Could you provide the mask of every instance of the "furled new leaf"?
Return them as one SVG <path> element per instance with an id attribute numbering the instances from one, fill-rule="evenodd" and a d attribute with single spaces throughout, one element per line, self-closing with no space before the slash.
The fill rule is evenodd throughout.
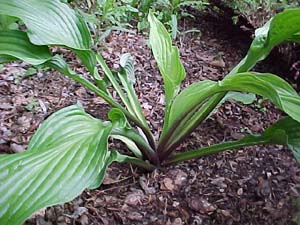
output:
<path id="1" fill-rule="evenodd" d="M 132 110 L 132 113 L 142 122 L 145 127 L 148 127 L 146 120 L 143 114 L 141 106 L 138 98 L 134 89 L 134 85 L 136 81 L 135 77 L 134 68 L 134 60 L 130 53 L 126 53 L 121 56 L 120 60 L 120 64 L 122 69 L 118 74 L 119 79 L 127 95 L 128 102 L 129 106 Z"/>
<path id="2" fill-rule="evenodd" d="M 122 111 L 116 108 L 113 108 L 109 111 L 108 116 L 109 120 L 112 121 L 114 127 L 119 128 L 130 128 L 130 126 L 126 118 L 126 117 Z"/>
<path id="3" fill-rule="evenodd" d="M 180 60 L 178 48 L 172 45 L 172 41 L 170 36 L 166 29 L 160 21 L 150 12 L 148 18 L 150 25 L 150 43 L 152 51 L 164 81 L 165 92 L 166 98 L 166 103 L 167 111 L 171 101 L 178 92 L 181 83 L 184 79 L 186 74 L 185 75 L 185 70 Z"/>
<path id="4" fill-rule="evenodd" d="M 130 53 L 126 53 L 122 55 L 120 59 L 120 64 L 123 69 L 124 69 L 127 76 L 128 81 L 133 85 L 136 82 L 134 70 L 134 60 L 131 54 Z"/>
<path id="5" fill-rule="evenodd" d="M 107 140 L 111 130 L 111 123 L 98 120 L 85 113 L 83 109 L 78 106 L 70 106 L 55 113 L 41 125 L 31 140 L 27 151 L 20 153 L 8 155 L 0 155 L 0 225 L 17 225 L 22 223 L 26 218 L 39 209 L 47 206 L 64 203 L 71 200 L 81 193 L 86 188 L 95 188 L 99 186 L 102 181 L 104 174 L 106 168 L 111 161 L 110 155 L 107 149 Z"/>

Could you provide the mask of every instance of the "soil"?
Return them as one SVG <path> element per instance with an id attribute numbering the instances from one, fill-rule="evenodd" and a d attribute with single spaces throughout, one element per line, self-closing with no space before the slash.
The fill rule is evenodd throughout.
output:
<path id="1" fill-rule="evenodd" d="M 113 164 L 109 168 L 103 184 L 97 190 L 87 190 L 72 202 L 44 209 L 34 215 L 24 223 L 28 225 L 77 224 L 87 225 L 110 224 L 165 224 L 169 225 L 192 224 L 204 225 L 241 224 L 248 225 L 281 224 L 295 224 L 300 198 L 300 169 L 289 150 L 280 146 L 259 146 L 230 151 L 189 161 L 148 173 L 132 166 L 123 164 Z M 67 78 L 52 70 L 38 71 L 32 76 L 24 76 L 29 66 L 23 63 L 14 63 L 3 66 L 0 75 L 0 153 L 13 153 L 22 151 L 26 148 L 30 138 L 40 123 L 52 113 L 63 107 L 80 102 L 89 113 L 105 120 L 109 107 L 103 100 Z M 205 79 L 219 80 L 237 64 L 246 53 L 251 41 L 251 36 L 242 32 L 239 28 L 208 17 L 199 17 L 194 21 L 182 21 L 181 30 L 196 28 L 202 32 L 180 35 L 176 43 L 180 50 L 181 58 L 188 73 L 183 86 Z M 136 61 L 137 92 L 146 116 L 157 138 L 162 124 L 164 94 L 162 90 L 162 80 L 156 67 L 155 62 L 147 45 L 147 34 L 113 32 L 99 50 L 112 68 L 117 68 L 121 53 L 131 52 Z M 232 101 L 227 102 L 209 119 L 187 138 L 177 151 L 189 150 L 223 141 L 238 139 L 249 133 L 259 133 L 283 115 L 272 105 L 257 99 L 253 104 L 245 105 Z M 68 57 L 71 65 L 80 73 L 87 74 L 78 61 L 70 52 L 60 49 L 54 49 Z M 259 64 L 259 70 L 272 67 L 278 70 L 275 65 L 264 62 Z M 118 147 L 124 147 L 117 143 Z"/>

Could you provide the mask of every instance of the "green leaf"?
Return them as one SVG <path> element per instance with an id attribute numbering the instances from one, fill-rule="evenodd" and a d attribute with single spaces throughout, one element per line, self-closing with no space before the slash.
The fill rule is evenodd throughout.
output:
<path id="1" fill-rule="evenodd" d="M 176 120 L 180 120 L 181 116 L 192 110 L 200 104 L 201 104 L 208 98 L 219 92 L 235 91 L 248 92 L 256 94 L 268 99 L 279 108 L 288 114 L 297 121 L 300 121 L 300 98 L 297 93 L 287 82 L 275 75 L 269 74 L 262 74 L 250 72 L 233 75 L 235 76 L 225 77 L 223 81 L 218 82 L 210 81 L 203 81 L 193 84 L 188 87 L 178 95 L 174 102 L 170 111 L 170 123 L 174 123 Z"/>
<path id="2" fill-rule="evenodd" d="M 300 8 L 297 8 L 293 9 L 288 9 L 274 17 L 271 21 L 271 22 L 268 34 L 266 45 L 272 48 L 277 45 L 286 40 L 290 37 L 299 32 L 300 32 Z"/>
<path id="3" fill-rule="evenodd" d="M 295 34 L 287 39 L 289 40 L 287 41 L 294 42 L 300 42 L 300 33 L 296 33 L 298 34 Z"/>
<path id="4" fill-rule="evenodd" d="M 140 150 L 137 146 L 134 141 L 129 138 L 126 137 L 121 135 L 112 135 L 111 137 L 118 140 L 123 141 L 121 142 L 125 143 L 129 150 L 133 151 L 132 152 L 137 158 L 142 159 L 143 157 L 143 156 Z"/>
<path id="5" fill-rule="evenodd" d="M 296 121 L 289 117 L 285 117 L 276 122 L 273 126 L 269 127 L 261 136 L 261 139 L 267 139 L 269 144 L 279 144 L 288 146 L 289 149 L 293 151 L 294 156 L 299 163 L 300 161 L 300 126 L 299 122 Z"/>
<path id="6" fill-rule="evenodd" d="M 146 19 L 142 19 L 144 20 L 138 22 L 137 27 L 139 32 L 140 32 L 148 28 L 149 26 L 149 25 Z"/>
<path id="7" fill-rule="evenodd" d="M 170 109 L 169 120 L 167 124 L 170 126 L 165 126 L 164 129 L 168 130 L 169 128 L 182 119 L 191 111 L 196 108 L 199 104 L 203 104 L 204 101 L 209 97 L 217 92 L 218 83 L 213 81 L 208 80 L 202 81 L 193 84 L 184 89 L 174 100 L 174 101 Z"/>
<path id="8" fill-rule="evenodd" d="M 27 30 L 26 31 L 31 42 L 36 45 L 56 45 L 65 46 L 74 50 L 77 55 L 85 66 L 86 66 L 98 85 L 103 91 L 105 89 L 103 82 L 96 69 L 96 57 L 94 52 L 90 50 L 91 42 L 91 36 L 87 26 L 82 17 L 73 10 L 66 4 L 58 0 L 25 0 L 21 1 L 15 0 L 10 1 L 0 0 L 0 14 L 16 17 L 22 20 L 26 26 Z"/>
<path id="9" fill-rule="evenodd" d="M 82 63 L 86 66 L 92 75 L 94 76 L 97 72 L 96 63 L 97 65 L 96 57 L 95 53 L 91 50 L 75 50 L 76 55 L 80 58 Z M 99 80 L 101 80 L 101 78 L 98 73 L 97 75 L 96 75 Z"/>
<path id="10" fill-rule="evenodd" d="M 78 16 L 68 5 L 63 3 L 59 0 L 23 0 L 21 1 L 17 0 L 0 0 L 0 14 L 16 17 L 22 20 L 26 26 L 29 38 L 34 45 L 63 45 L 73 49 L 86 50 L 90 48 L 91 42 L 91 37 L 87 26 L 81 17 Z"/>
<path id="11" fill-rule="evenodd" d="M 170 127 L 166 127 L 164 131 L 165 133 L 172 132 L 175 134 L 168 138 L 168 143 L 175 143 L 181 136 L 179 133 L 184 133 L 186 128 L 187 129 L 195 124 L 190 124 L 187 118 L 193 118 L 195 112 L 211 97 L 219 93 L 225 93 L 229 91 L 236 91 L 254 93 L 268 99 L 280 109 L 299 122 L 300 122 L 300 98 L 295 90 L 285 81 L 277 76 L 270 74 L 249 73 L 242 73 L 231 76 L 225 77 L 223 81 L 216 82 L 207 80 L 192 84 L 179 94 L 175 99 L 170 110 L 170 114 L 168 123 Z M 179 129 L 177 134 L 174 129 Z M 190 121 L 194 122 L 196 121 L 192 120 Z"/>
<path id="12" fill-rule="evenodd" d="M 18 25 L 17 20 L 19 19 L 16 19 L 16 18 L 4 15 L 0 15 L 0 30 L 16 30 L 18 29 Z"/>
<path id="13" fill-rule="evenodd" d="M 148 20 L 150 24 L 150 43 L 154 57 L 156 61 L 164 81 L 166 100 L 166 107 L 168 108 L 172 100 L 179 90 L 181 82 L 185 79 L 185 70 L 180 60 L 178 48 L 172 45 L 172 41 L 169 34 L 166 29 L 163 25 L 153 14 L 154 13 L 149 13 Z"/>
<path id="14" fill-rule="evenodd" d="M 284 41 L 299 41 L 300 25 L 300 17 L 299 19 L 300 9 L 298 8 L 294 9 L 288 9 L 283 12 L 278 14 L 261 28 L 256 30 L 256 36 L 252 43 L 247 55 L 227 76 L 232 76 L 238 73 L 246 72 L 253 68 L 257 62 L 264 59 L 270 52 L 274 47 Z M 226 94 L 226 92 L 222 92 L 218 94 L 213 96 L 208 100 L 199 108 L 194 110 L 193 115 L 191 114 L 189 119 L 185 118 L 185 121 L 181 124 L 186 124 L 176 128 L 179 133 L 172 131 L 179 141 L 186 135 L 190 133 L 194 129 L 212 113 L 218 106 Z M 167 132 L 165 128 L 164 129 L 162 135 L 160 147 L 165 150 L 164 142 L 170 139 L 170 130 Z M 291 21 L 293 21 L 291 27 L 290 25 Z"/>
<path id="15" fill-rule="evenodd" d="M 258 135 L 248 135 L 241 139 L 242 140 L 226 142 L 194 150 L 178 154 L 171 157 L 168 163 L 176 163 L 190 159 L 196 158 L 228 150 L 237 149 L 248 146 L 266 144 L 278 144 L 287 146 L 293 153 L 295 157 L 298 162 L 300 161 L 300 124 L 296 121 L 289 117 L 284 117 L 276 122 L 275 124 L 265 130 L 262 134 Z"/>
<path id="16" fill-rule="evenodd" d="M 195 84 L 195 86 L 189 87 L 189 91 L 184 91 L 180 94 L 182 98 L 180 102 L 184 101 L 184 95 L 190 95 L 197 100 L 197 96 L 199 93 L 199 104 L 193 105 L 192 101 L 190 102 L 194 108 L 185 109 L 184 105 L 177 104 L 176 108 L 172 106 L 174 112 L 178 108 L 178 115 L 182 114 L 174 120 L 174 115 L 170 116 L 165 123 L 158 147 L 159 151 L 169 151 L 166 146 L 166 142 L 178 143 L 212 113 L 220 103 L 227 93 L 220 91 L 219 94 L 203 96 L 201 94 L 217 92 L 217 89 L 213 90 L 215 85 L 209 82 L 207 85 L 211 85 L 212 90 L 210 91 L 205 87 L 206 83 L 199 84 Z M 257 62 L 264 59 L 274 47 L 284 41 L 297 41 L 297 38 L 300 32 L 300 8 L 288 9 L 283 12 L 278 14 L 261 28 L 256 31 L 256 36 L 252 43 L 247 55 L 226 77 L 234 76 L 238 73 L 243 73 L 248 71 L 255 66 Z M 168 146 L 172 148 L 176 147 L 176 144 Z M 170 119 L 172 124 L 168 124 Z M 238 88 L 236 89 L 239 91 L 243 91 Z M 293 24 L 290 26 L 291 20 Z"/>
<path id="17" fill-rule="evenodd" d="M 299 41 L 300 25 L 300 19 L 299 17 L 300 11 L 299 7 L 294 9 L 288 9 L 283 12 L 276 15 L 261 28 L 257 29 L 255 33 L 255 37 L 246 56 L 227 76 L 231 76 L 237 73 L 241 73 L 246 72 L 253 68 L 258 61 L 262 60 L 267 57 L 271 50 L 277 45 L 285 41 Z M 224 97 L 225 97 L 226 93 L 221 93 L 214 96 L 204 104 L 201 108 L 197 110 L 197 115 L 194 116 L 193 121 L 197 121 L 197 124 L 193 127 L 191 127 L 189 132 L 193 129 L 204 120 L 213 112 L 220 103 Z M 293 21 L 292 26 L 290 26 L 291 21 Z"/>
<path id="18" fill-rule="evenodd" d="M 109 81 L 110 81 L 113 87 L 116 91 L 117 93 L 120 97 L 122 101 L 131 115 L 134 115 L 134 110 L 133 110 L 128 98 L 127 97 L 119 83 L 115 77 L 113 73 L 109 68 L 102 56 L 99 54 L 97 54 L 96 57 L 97 61 L 101 67 Z"/>
<path id="19" fill-rule="evenodd" d="M 256 95 L 251 93 L 247 93 L 233 92 L 229 92 L 224 98 L 221 103 L 222 103 L 230 99 L 232 99 L 238 102 L 240 102 L 244 104 L 252 104 L 256 99 Z"/>
<path id="20" fill-rule="evenodd" d="M 157 162 L 157 156 L 154 151 L 149 144 L 144 136 L 141 135 L 135 130 L 131 127 L 126 118 L 126 117 L 122 111 L 116 108 L 112 108 L 114 109 L 111 109 L 108 115 L 109 119 L 112 121 L 113 127 L 111 134 L 112 137 L 120 140 L 124 142 L 128 147 L 135 155 L 136 157 L 140 158 L 143 156 L 147 156 L 149 160 L 153 160 Z"/>
<path id="21" fill-rule="evenodd" d="M 66 75 L 77 82 L 81 84 L 101 97 L 109 104 L 113 107 L 120 109 L 126 116 L 129 120 L 133 122 L 141 128 L 152 146 L 154 146 L 154 142 L 153 137 L 148 127 L 145 127 L 136 117 L 136 116 L 127 111 L 119 104 L 113 99 L 107 93 L 102 90 L 98 88 L 84 77 L 81 75 L 76 74 L 74 71 L 72 71 L 66 63 L 60 56 L 57 55 L 53 57 L 45 64 L 47 66 L 55 69 Z M 113 76 L 111 72 L 104 61 L 102 57 L 101 56 L 99 62 L 104 68 L 106 72 Z"/>
<path id="22" fill-rule="evenodd" d="M 1 55 L 0 53 L 0 63 L 8 63 L 13 61 L 17 61 L 18 59 L 14 57 L 6 55 Z"/>
<path id="23" fill-rule="evenodd" d="M 128 163 L 136 165 L 147 170 L 151 172 L 156 169 L 156 167 L 145 161 L 138 158 L 132 157 L 127 155 L 123 155 L 116 151 L 111 151 L 111 157 L 115 162 L 124 163 Z"/>
<path id="24" fill-rule="evenodd" d="M 26 62 L 33 65 L 39 65 L 48 62 L 52 57 L 49 51 L 47 46 L 38 46 L 31 43 L 25 32 L 14 30 L 16 31 L 0 31 L 0 62 L 7 62 L 14 61 L 18 59 Z M 91 73 L 94 77 L 98 85 L 106 92 L 106 90 L 102 83 L 95 66 L 96 64 L 96 60 L 95 55 L 92 51 L 88 50 L 75 50 L 75 53 L 80 57 L 82 61 L 87 67 Z"/>
<path id="25" fill-rule="evenodd" d="M 278 14 L 272 18 L 262 27 L 256 30 L 255 34 L 255 38 L 252 43 L 246 57 L 234 68 L 231 74 L 233 74 L 241 72 L 245 72 L 249 70 L 259 61 L 265 59 L 274 47 L 279 44 L 285 41 L 300 41 L 296 38 L 300 31 L 300 8 L 295 8 L 293 9 L 288 9 Z"/>
<path id="26" fill-rule="evenodd" d="M 216 107 L 214 111 L 212 111 L 210 115 L 214 114 L 220 106 L 228 100 L 234 100 L 243 104 L 244 104 L 248 105 L 253 103 L 257 98 L 255 94 L 251 93 L 244 93 L 232 91 L 229 91 L 225 96 L 219 103 Z M 195 118 L 195 121 L 197 121 L 197 117 L 200 115 L 195 115 L 196 113 L 194 114 Z M 191 122 L 190 120 L 189 123 Z M 208 117 L 210 117 L 209 115 Z"/>
<path id="27" fill-rule="evenodd" d="M 38 46 L 31 44 L 25 32 L 14 30 L 9 31 L 0 31 L 0 61 L 4 62 L 5 61 L 11 61 L 16 60 L 16 58 L 26 62 L 33 65 L 39 65 L 44 63 L 51 58 L 51 54 L 50 54 L 47 46 Z"/>
<path id="28" fill-rule="evenodd" d="M 223 80 L 220 84 L 221 89 L 227 91 L 233 90 L 236 91 L 242 91 L 256 94 L 261 96 L 269 100 L 280 109 L 294 119 L 300 122 L 300 98 L 295 90 L 285 81 L 281 78 L 275 75 L 269 74 L 262 74 L 251 72 L 246 73 L 241 73 L 234 76 L 228 77 Z"/>
<path id="29" fill-rule="evenodd" d="M 107 140 L 111 130 L 111 124 L 108 122 L 103 122 L 85 113 L 83 109 L 78 106 L 70 106 L 55 113 L 44 122 L 39 128 L 31 140 L 27 151 L 20 153 L 9 155 L 0 155 L 0 223 L 2 225 L 17 225 L 22 223 L 26 218 L 39 209 L 49 206 L 66 202 L 72 200 L 77 196 L 86 188 L 96 188 L 101 184 L 106 168 L 111 161 L 110 154 L 107 150 Z"/>
<path id="30" fill-rule="evenodd" d="M 130 130 L 133 131 L 133 130 L 127 120 L 126 117 L 122 111 L 116 108 L 113 108 L 109 111 L 108 116 L 109 119 L 112 123 L 114 128 L 118 130 L 122 130 L 122 129 L 127 132 Z M 136 157 L 141 158 L 142 158 L 142 154 L 138 147 L 137 146 L 134 141 L 127 137 L 126 138 L 123 134 L 126 132 L 121 132 L 117 135 L 111 135 L 111 137 L 119 140 L 126 144 L 127 147 L 133 152 Z"/>

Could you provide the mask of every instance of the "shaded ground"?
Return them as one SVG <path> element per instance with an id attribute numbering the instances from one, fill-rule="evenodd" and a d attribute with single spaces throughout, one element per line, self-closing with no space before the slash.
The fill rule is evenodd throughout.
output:
<path id="1" fill-rule="evenodd" d="M 79 197 L 70 203 L 42 210 L 25 224 L 96 224 L 166 224 L 170 225 L 189 224 L 217 225 L 226 224 L 292 224 L 300 187 L 300 170 L 289 150 L 276 146 L 246 148 L 233 152 L 227 152 L 186 162 L 147 174 L 131 166 L 113 164 L 109 169 L 103 185 L 96 190 L 86 191 Z M 25 149 L 30 137 L 40 122 L 53 112 L 65 106 L 80 102 L 91 114 L 104 118 L 109 107 L 102 100 L 75 83 L 53 71 L 40 72 L 35 76 L 19 79 L 24 75 L 27 65 L 16 63 L 4 66 L 0 75 L 0 152 L 18 152 Z M 249 36 L 242 36 L 238 29 L 224 26 L 220 21 L 207 21 L 201 18 L 194 25 L 184 21 L 182 25 L 185 29 L 196 27 L 202 31 L 202 36 L 190 34 L 180 37 L 177 43 L 187 72 L 187 77 L 183 87 L 199 80 L 210 79 L 217 80 L 222 78 L 243 56 L 249 45 Z M 157 135 L 161 127 L 164 97 L 161 88 L 162 80 L 159 75 L 144 35 L 114 33 L 103 47 L 103 55 L 113 68 L 117 68 L 119 58 L 122 53 L 129 52 L 135 56 L 138 95 L 142 102 L 144 112 Z M 219 109 L 217 113 L 194 132 L 182 146 L 181 150 L 193 149 L 225 140 L 237 139 L 247 133 L 261 131 L 280 117 L 280 113 L 270 104 L 257 102 L 246 107 L 236 102 L 228 102 Z M 73 65 L 81 72 L 76 59 L 69 55 Z"/>

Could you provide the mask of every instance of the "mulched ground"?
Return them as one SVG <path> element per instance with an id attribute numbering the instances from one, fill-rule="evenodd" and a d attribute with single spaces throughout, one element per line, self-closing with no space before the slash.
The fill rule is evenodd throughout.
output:
<path id="1" fill-rule="evenodd" d="M 25 224 L 53 225 L 80 224 L 84 225 L 95 224 L 113 225 L 118 224 L 162 224 L 167 225 L 194 224 L 202 225 L 241 224 L 249 225 L 280 224 L 292 224 L 300 203 L 300 168 L 293 158 L 290 151 L 279 146 L 264 146 L 241 149 L 233 152 L 226 152 L 186 162 L 150 173 L 146 173 L 134 167 L 127 165 L 114 164 L 109 167 L 107 175 L 102 186 L 95 190 L 86 191 L 72 202 L 42 210 L 29 219 Z M 34 76 L 24 77 L 28 64 L 14 63 L 3 67 L 0 76 L 0 152 L 5 153 L 19 152 L 25 150 L 31 136 L 39 124 L 53 112 L 65 106 L 79 102 L 93 115 L 104 119 L 109 108 L 102 99 L 61 75 L 53 71 L 40 71 Z M 179 36 L 177 44 L 180 48 L 181 58 L 188 73 L 184 86 L 200 80 L 210 79 L 215 80 L 221 79 L 244 55 L 249 45 L 249 36 L 241 34 L 240 30 L 231 26 L 224 26 L 221 21 L 207 20 L 203 17 L 194 22 L 182 22 L 181 26 L 186 30 L 194 27 L 201 30 L 202 34 L 188 34 Z M 131 52 L 134 56 L 136 61 L 137 90 L 145 114 L 157 136 L 162 122 L 164 96 L 161 89 L 162 81 L 148 47 L 146 35 L 114 32 L 101 47 L 101 51 L 112 68 L 118 68 L 118 63 L 121 53 Z M 248 133 L 260 132 L 279 118 L 281 113 L 268 103 L 257 101 L 247 106 L 231 101 L 225 104 L 209 119 L 193 133 L 179 149 L 181 151 L 193 149 L 222 141 L 238 139 Z M 71 63 L 76 70 L 86 74 L 72 54 L 64 52 L 70 59 Z M 270 65 L 260 64 L 260 68 L 268 68 Z"/>

